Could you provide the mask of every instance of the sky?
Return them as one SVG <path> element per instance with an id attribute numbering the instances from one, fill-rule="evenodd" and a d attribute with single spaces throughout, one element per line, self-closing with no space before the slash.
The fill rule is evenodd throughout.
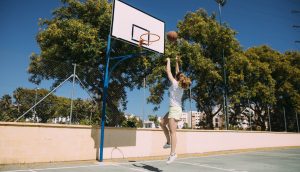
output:
<path id="1" fill-rule="evenodd" d="M 24 87 L 32 89 L 37 88 L 45 88 L 49 89 L 51 81 L 43 81 L 41 85 L 36 85 L 28 81 L 29 75 L 26 70 L 30 61 L 29 57 L 32 52 L 39 53 L 40 49 L 36 42 L 35 37 L 38 32 L 38 18 L 51 18 L 53 10 L 61 5 L 60 0 L 0 0 L 0 7 L 0 98 L 5 94 L 11 94 L 18 87 Z M 226 4 L 222 9 L 222 20 L 237 32 L 236 38 L 245 50 L 250 47 L 263 45 L 267 45 L 282 53 L 288 50 L 300 51 L 300 44 L 295 43 L 296 40 L 300 40 L 300 28 L 294 28 L 293 25 L 300 25 L 300 13 L 291 13 L 292 9 L 300 11 L 300 0 L 253 0 L 249 1 L 241 0 L 228 0 Z M 122 0 L 125 2 L 165 22 L 166 26 L 166 31 L 177 30 L 177 22 L 183 19 L 186 13 L 195 11 L 200 8 L 204 8 L 209 14 L 216 12 L 219 20 L 217 3 L 213 0 Z M 168 98 L 166 94 L 164 100 L 158 112 L 152 112 L 153 106 L 144 104 L 144 94 L 143 90 L 128 91 L 128 104 L 126 112 L 142 116 L 144 107 L 145 115 L 154 114 L 161 116 L 165 114 L 168 109 Z M 71 93 L 72 85 L 69 83 L 62 86 L 55 94 L 70 97 Z M 87 98 L 88 94 L 77 85 L 75 88 L 75 97 Z M 192 110 L 196 110 L 194 102 L 192 104 Z M 146 88 L 145 95 L 150 95 Z M 186 104 L 186 108 L 189 109 L 189 104 Z"/>

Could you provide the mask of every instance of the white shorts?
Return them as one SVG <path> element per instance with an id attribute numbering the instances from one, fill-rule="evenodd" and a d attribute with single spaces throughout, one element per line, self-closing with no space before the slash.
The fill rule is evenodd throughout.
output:
<path id="1" fill-rule="evenodd" d="M 178 121 L 179 121 L 182 115 L 182 108 L 180 107 L 173 106 L 175 107 L 170 106 L 169 109 L 168 119 L 169 118 L 173 118 Z"/>

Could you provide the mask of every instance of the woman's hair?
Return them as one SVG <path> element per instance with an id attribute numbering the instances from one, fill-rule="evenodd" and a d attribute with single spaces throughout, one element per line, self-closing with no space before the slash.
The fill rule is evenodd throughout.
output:
<path id="1" fill-rule="evenodd" d="M 186 77 L 182 72 L 178 72 L 175 77 L 175 78 L 179 83 L 179 87 L 183 88 L 184 89 L 190 88 L 189 87 L 191 83 L 191 82 L 190 78 Z"/>

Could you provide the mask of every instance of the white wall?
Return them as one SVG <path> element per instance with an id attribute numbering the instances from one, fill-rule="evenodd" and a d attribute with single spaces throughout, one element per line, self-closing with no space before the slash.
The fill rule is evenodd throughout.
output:
<path id="1" fill-rule="evenodd" d="M 0 164 L 24 163 L 45 162 L 85 160 L 92 160 L 97 158 L 99 143 L 99 128 L 89 126 L 71 125 L 45 124 L 15 123 L 8 123 L 0 122 Z M 300 146 L 300 134 L 294 133 L 279 133 L 257 132 L 227 131 L 223 131 L 215 130 L 211 131 L 197 130 L 178 130 L 177 135 L 178 139 L 177 150 L 177 154 L 200 153 L 214 151 L 241 149 L 269 147 Z M 166 141 L 162 130 L 158 129 L 136 129 L 114 128 L 105 128 L 104 153 L 104 159 L 118 158 L 155 156 L 168 155 L 170 150 L 166 150 L 162 148 Z"/>

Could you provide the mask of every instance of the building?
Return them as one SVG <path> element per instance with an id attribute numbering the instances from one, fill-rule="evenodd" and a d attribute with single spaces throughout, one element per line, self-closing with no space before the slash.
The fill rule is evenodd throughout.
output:
<path id="1" fill-rule="evenodd" d="M 127 120 L 129 119 L 136 118 L 139 122 L 141 120 L 140 117 L 133 114 L 126 114 L 124 115 Z"/>
<path id="2" fill-rule="evenodd" d="M 143 121 L 143 128 L 156 128 L 155 123 L 153 121 L 145 120 L 147 121 Z"/>
<path id="3" fill-rule="evenodd" d="M 186 112 L 182 112 L 182 115 L 180 121 L 178 123 L 178 128 L 181 129 L 185 127 L 190 128 L 200 128 L 199 124 L 201 120 L 204 120 L 204 116 L 205 116 L 204 112 L 190 111 Z"/>
<path id="4" fill-rule="evenodd" d="M 217 114 L 213 117 L 213 125 L 214 129 L 218 129 L 222 128 L 222 127 L 224 124 L 224 118 L 222 112 L 220 115 L 219 113 Z"/>

